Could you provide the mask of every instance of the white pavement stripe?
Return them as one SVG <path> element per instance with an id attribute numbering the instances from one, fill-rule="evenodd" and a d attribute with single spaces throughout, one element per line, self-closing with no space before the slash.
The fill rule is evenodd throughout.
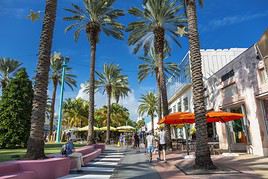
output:
<path id="1" fill-rule="evenodd" d="M 111 166 L 116 166 L 119 164 L 116 162 L 102 162 L 96 161 L 98 162 L 90 162 L 89 165 L 101 165 L 106 166 L 104 165 Z"/>
<path id="2" fill-rule="evenodd" d="M 82 167 L 82 170 L 84 171 L 88 171 L 91 172 L 89 171 L 96 172 L 113 172 L 115 168 L 111 168 L 99 167 Z"/>
<path id="3" fill-rule="evenodd" d="M 94 161 L 119 161 L 122 159 L 118 158 L 104 158 L 96 157 L 98 158 L 94 159 Z"/>
<path id="4" fill-rule="evenodd" d="M 99 155 L 100 158 L 122 158 L 125 156 L 123 155 Z"/>
<path id="5" fill-rule="evenodd" d="M 110 155 L 124 155 L 124 153 L 120 153 L 110 152 L 104 152 L 101 154 Z"/>
<path id="6" fill-rule="evenodd" d="M 74 175 L 69 175 L 65 177 L 61 178 L 62 179 L 108 179 L 112 176 L 110 175 L 98 175 L 92 174 L 89 174 L 80 176 Z"/>

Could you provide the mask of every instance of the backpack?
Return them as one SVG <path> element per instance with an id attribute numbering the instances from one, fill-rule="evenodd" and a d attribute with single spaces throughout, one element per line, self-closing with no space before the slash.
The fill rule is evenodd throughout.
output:
<path id="1" fill-rule="evenodd" d="M 67 146 L 68 145 L 64 144 L 61 149 L 61 154 L 66 156 L 67 154 Z"/>

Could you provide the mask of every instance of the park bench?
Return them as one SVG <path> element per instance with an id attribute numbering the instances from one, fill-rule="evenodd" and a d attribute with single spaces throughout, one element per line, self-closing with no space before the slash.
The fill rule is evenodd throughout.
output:
<path id="1" fill-rule="evenodd" d="M 75 161 L 67 157 L 64 157 L 60 155 L 48 155 L 54 158 L 50 158 L 41 160 L 24 160 L 12 161 L 0 163 L 0 179 L 53 179 L 64 176 L 69 174 L 70 169 L 75 169 Z M 96 144 L 94 145 L 86 146 L 76 149 L 76 152 L 82 153 L 83 159 L 85 163 L 87 163 L 92 160 L 99 156 L 105 148 L 105 144 Z"/>

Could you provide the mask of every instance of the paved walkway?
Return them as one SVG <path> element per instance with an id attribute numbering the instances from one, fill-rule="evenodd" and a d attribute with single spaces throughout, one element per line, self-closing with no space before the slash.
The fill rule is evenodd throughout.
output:
<path id="1" fill-rule="evenodd" d="M 112 175 L 114 173 L 115 169 L 118 165 L 120 161 L 124 156 L 124 153 L 119 152 L 118 150 L 113 149 L 109 149 L 107 150 L 106 150 L 98 157 L 94 160 L 90 162 L 84 167 L 82 167 L 82 171 L 80 172 L 72 171 L 68 176 L 62 177 L 60 178 L 63 179 L 109 179 Z"/>
<path id="2" fill-rule="evenodd" d="M 268 178 L 268 157 L 258 157 L 250 155 L 242 155 L 237 157 L 224 156 L 220 155 L 212 156 L 212 159 L 215 165 L 220 168 L 224 168 L 230 170 L 222 173 L 214 174 L 192 175 L 187 175 L 181 170 L 178 168 L 182 168 L 185 166 L 193 165 L 195 159 L 186 159 L 183 157 L 187 154 L 178 152 L 172 152 L 167 155 L 167 163 L 154 163 L 154 167 L 163 179 L 187 178 L 199 178 L 203 179 L 220 178 L 227 178 L 225 179 L 234 178 L 253 179 L 264 178 Z"/>
<path id="3" fill-rule="evenodd" d="M 144 149 L 139 150 L 131 149 L 127 149 L 129 150 L 125 150 L 125 156 L 118 168 L 115 172 L 112 178 L 117 179 L 161 179 L 160 175 L 155 171 L 153 167 L 149 162 L 147 156 Z"/>

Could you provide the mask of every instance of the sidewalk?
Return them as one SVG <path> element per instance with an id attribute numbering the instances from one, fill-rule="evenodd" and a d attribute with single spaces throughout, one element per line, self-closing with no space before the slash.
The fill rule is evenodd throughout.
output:
<path id="1" fill-rule="evenodd" d="M 176 165 L 181 168 L 183 168 L 183 166 L 190 165 L 194 163 L 194 159 L 184 159 L 185 154 L 177 151 L 167 154 L 167 163 L 157 162 L 153 162 L 153 165 L 156 171 L 160 174 L 161 178 L 165 179 L 186 178 L 244 178 L 268 178 L 268 158 L 262 157 L 258 157 L 250 155 L 243 155 L 236 157 L 228 157 L 220 155 L 212 156 L 212 161 L 213 159 L 214 164 L 220 168 L 225 168 L 230 170 L 231 172 L 226 171 L 220 174 L 193 175 L 186 175 L 183 171 L 176 167 Z M 158 157 L 154 154 L 154 160 Z"/>
<path id="2" fill-rule="evenodd" d="M 148 161 L 147 157 L 145 154 L 145 150 L 140 148 L 140 152 L 137 150 L 129 148 L 125 150 L 125 157 L 122 161 L 112 177 L 110 178 L 119 179 L 131 179 L 161 179 L 159 175 Z"/>

